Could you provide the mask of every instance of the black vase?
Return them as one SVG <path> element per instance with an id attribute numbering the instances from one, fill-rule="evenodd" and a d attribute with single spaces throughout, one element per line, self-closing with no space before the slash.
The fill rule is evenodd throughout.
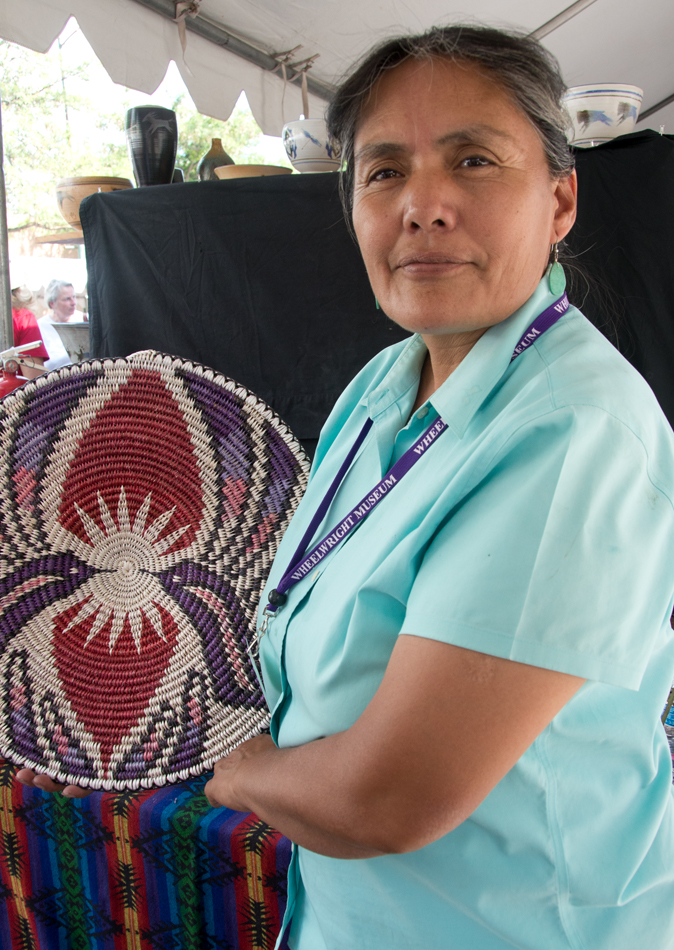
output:
<path id="1" fill-rule="evenodd" d="M 162 107 L 149 105 L 130 108 L 126 115 L 126 133 L 128 149 L 137 186 L 145 186 L 171 183 L 175 164 L 178 136 L 177 118 L 174 111 Z"/>

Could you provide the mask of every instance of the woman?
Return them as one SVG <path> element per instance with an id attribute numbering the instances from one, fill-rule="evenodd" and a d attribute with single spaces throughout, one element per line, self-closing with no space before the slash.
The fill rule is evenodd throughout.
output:
<path id="1" fill-rule="evenodd" d="M 648 386 L 576 309 L 567 307 L 554 250 L 575 221 L 576 182 L 559 103 L 564 86 L 550 58 L 535 41 L 487 29 L 454 27 L 388 43 L 373 52 L 336 94 L 328 121 L 345 154 L 344 194 L 375 295 L 388 315 L 416 335 L 376 356 L 343 393 L 322 433 L 309 487 L 280 548 L 262 600 L 259 659 L 272 719 L 272 735 L 250 740 L 218 764 L 206 791 L 211 804 L 256 812 L 297 844 L 289 881 L 292 950 L 374 948 L 635 950 L 647 932 L 650 948 L 666 950 L 674 932 L 674 832 L 670 758 L 659 716 L 674 668 L 670 618 L 674 599 L 674 447 L 671 433 Z"/>
<path id="2" fill-rule="evenodd" d="M 674 833 L 670 753 L 658 718 L 673 675 L 674 649 L 669 623 L 674 595 L 674 452 L 671 433 L 646 383 L 573 307 L 516 358 L 512 354 L 529 325 L 563 295 L 549 253 L 570 231 L 576 212 L 576 181 L 559 103 L 564 86 L 548 55 L 534 41 L 483 29 L 455 27 L 385 44 L 373 52 L 337 93 L 328 120 L 346 155 L 345 196 L 375 295 L 390 318 L 418 335 L 377 355 L 342 395 L 323 431 L 308 491 L 281 545 L 265 593 L 284 587 L 260 644 L 260 664 L 273 719 L 271 736 L 249 741 L 220 763 L 206 791 L 212 804 L 254 811 L 298 844 L 291 880 L 292 950 L 371 948 L 494 950 L 509 947 L 631 950 L 643 944 L 663 950 L 674 942 Z M 367 419 L 373 422 L 308 548 L 346 520 L 395 462 L 440 418 L 447 427 L 349 535 L 287 591 L 281 581 L 303 535 Z"/>

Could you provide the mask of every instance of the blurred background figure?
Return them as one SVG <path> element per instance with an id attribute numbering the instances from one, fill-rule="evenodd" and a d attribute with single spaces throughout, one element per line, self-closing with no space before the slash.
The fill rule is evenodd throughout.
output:
<path id="1" fill-rule="evenodd" d="M 73 285 L 66 281 L 54 279 L 49 284 L 46 291 L 46 301 L 49 308 L 48 313 L 37 321 L 40 333 L 48 352 L 48 358 L 44 364 L 47 369 L 57 369 L 70 363 L 70 358 L 54 324 L 85 321 L 85 315 L 76 309 L 75 291 Z"/>
<path id="2" fill-rule="evenodd" d="M 42 340 L 40 328 L 33 312 L 24 305 L 29 301 L 19 297 L 19 288 L 14 288 L 12 292 L 12 308 L 14 345 L 19 346 L 23 344 Z M 44 372 L 45 362 L 50 356 L 44 344 L 39 347 L 32 349 L 19 359 L 21 374 L 29 378 L 40 375 Z"/>

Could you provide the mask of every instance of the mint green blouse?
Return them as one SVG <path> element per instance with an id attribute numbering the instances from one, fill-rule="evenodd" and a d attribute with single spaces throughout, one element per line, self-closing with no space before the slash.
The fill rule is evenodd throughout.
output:
<path id="1" fill-rule="evenodd" d="M 584 678 L 588 680 L 468 819 L 452 832 L 416 852 L 357 861 L 337 860 L 297 848 L 290 876 L 291 947 L 295 950 L 570 950 L 670 950 L 674 943 L 674 807 L 670 753 L 659 718 L 674 672 L 674 642 L 669 621 L 674 601 L 674 437 L 647 383 L 574 307 L 511 365 L 512 350 L 527 326 L 553 299 L 545 281 L 512 317 L 487 331 L 452 375 L 409 421 L 426 349 L 418 335 L 374 357 L 343 394 L 323 430 L 307 492 L 283 540 L 265 589 L 276 586 L 312 515 L 369 414 L 374 424 L 318 531 L 321 536 L 345 516 L 437 415 L 450 427 L 352 535 L 291 591 L 261 642 L 261 664 L 274 737 L 282 748 L 348 729 L 365 709 L 380 683 L 398 634 L 408 633 Z"/>

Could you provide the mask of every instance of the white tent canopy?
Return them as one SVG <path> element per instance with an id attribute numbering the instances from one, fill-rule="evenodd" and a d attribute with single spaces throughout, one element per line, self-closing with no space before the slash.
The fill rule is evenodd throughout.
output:
<path id="1" fill-rule="evenodd" d="M 642 112 L 674 96 L 674 61 L 671 50 L 674 33 L 674 2 L 670 0 L 643 0 L 636 5 L 626 0 L 582 0 L 571 5 L 568 0 L 458 0 L 455 7 L 442 0 L 299 0 L 197 0 L 198 17 L 187 19 L 187 48 L 184 60 L 177 27 L 171 18 L 175 10 L 174 0 L 0 0 L 0 36 L 38 51 L 46 51 L 63 28 L 69 16 L 74 17 L 114 82 L 151 94 L 160 83 L 171 60 L 175 60 L 199 111 L 226 120 L 243 89 L 258 122 L 265 133 L 279 135 L 283 123 L 302 112 L 300 90 L 296 84 L 282 82 L 281 70 L 271 71 L 280 54 L 294 50 L 288 60 L 295 63 L 317 55 L 309 74 L 313 87 L 320 95 L 310 95 L 310 114 L 321 114 L 325 96 L 352 62 L 375 42 L 403 32 L 419 31 L 432 25 L 471 20 L 534 31 L 570 7 L 574 15 L 545 35 L 542 42 L 558 57 L 567 83 L 625 82 L 641 86 L 645 92 Z M 674 100 L 662 106 L 637 127 L 674 130 Z M 229 51 L 236 45 L 246 58 Z"/>

